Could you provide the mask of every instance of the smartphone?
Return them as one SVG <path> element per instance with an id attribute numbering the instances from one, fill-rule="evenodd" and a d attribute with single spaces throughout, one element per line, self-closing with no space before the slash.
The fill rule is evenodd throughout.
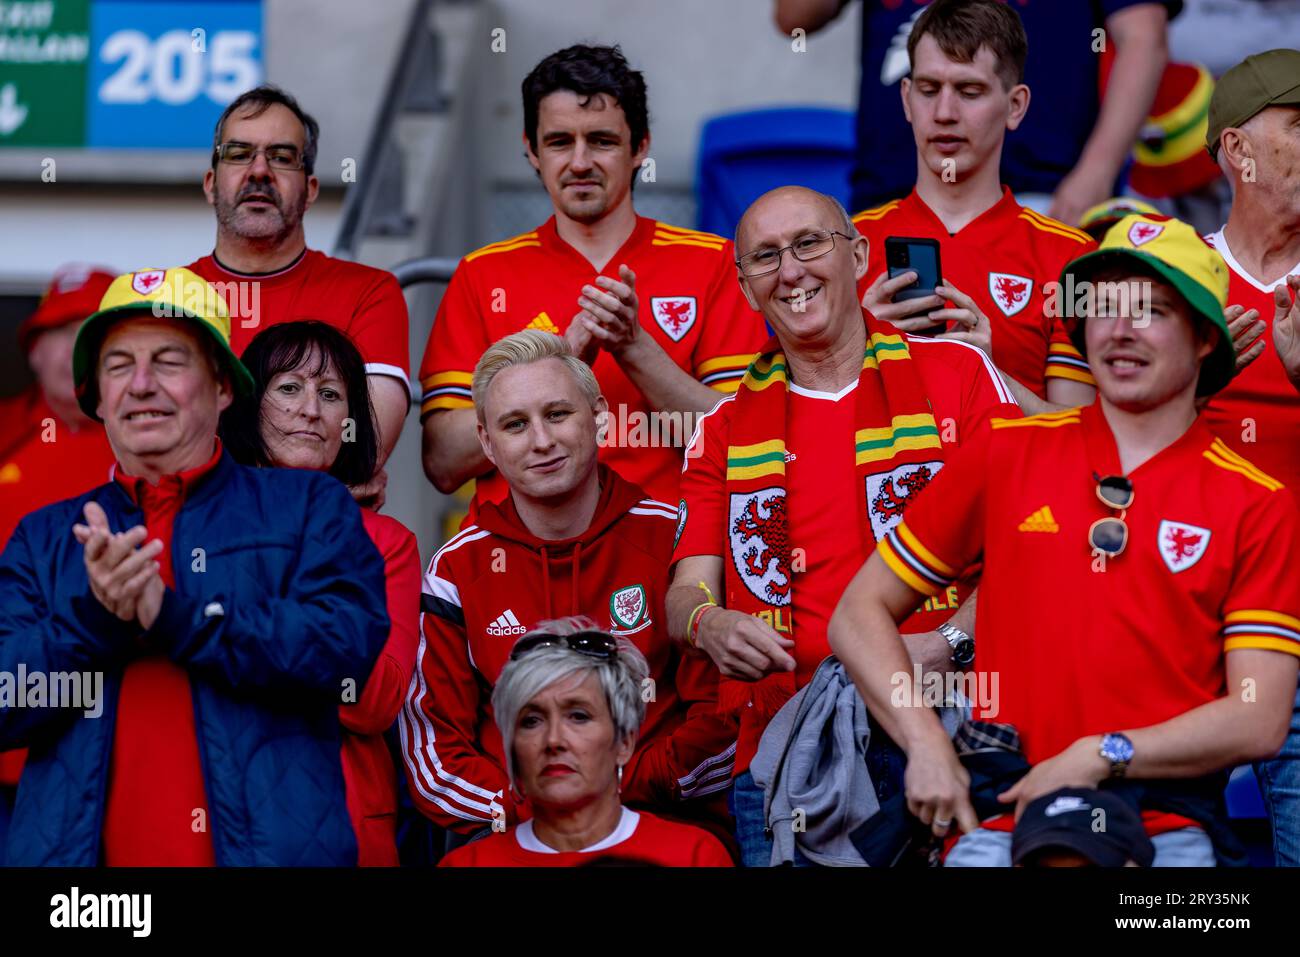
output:
<path id="1" fill-rule="evenodd" d="M 889 236 L 885 240 L 885 252 L 888 277 L 893 278 L 909 271 L 915 271 L 919 278 L 907 287 L 895 293 L 893 301 L 897 302 L 923 298 L 935 295 L 935 288 L 942 284 L 939 245 L 938 241 L 933 239 Z M 947 330 L 947 322 L 940 322 L 928 328 L 912 332 L 911 335 L 930 336 L 939 335 Z"/>

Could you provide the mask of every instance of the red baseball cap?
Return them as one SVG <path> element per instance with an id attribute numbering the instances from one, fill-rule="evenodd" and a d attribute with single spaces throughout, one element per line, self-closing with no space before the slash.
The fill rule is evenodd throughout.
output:
<path id="1" fill-rule="evenodd" d="M 104 268 L 82 264 L 67 264 L 58 269 L 34 313 L 21 323 L 18 330 L 19 345 L 26 353 L 39 333 L 74 322 L 80 322 L 99 309 L 102 298 L 115 277 L 114 273 Z"/>

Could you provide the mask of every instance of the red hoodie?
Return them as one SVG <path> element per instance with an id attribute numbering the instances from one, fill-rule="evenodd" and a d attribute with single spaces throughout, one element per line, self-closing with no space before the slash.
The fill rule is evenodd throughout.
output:
<path id="1" fill-rule="evenodd" d="M 682 802 L 713 795 L 728 787 L 735 751 L 736 723 L 717 714 L 717 672 L 707 659 L 681 653 L 666 631 L 664 602 L 676 523 L 676 507 L 644 497 L 642 490 L 601 465 L 599 504 L 586 532 L 564 541 L 544 541 L 529 533 L 510 500 L 481 506 L 477 520 L 445 544 L 431 561 L 422 586 L 421 637 L 414 676 L 399 723 L 411 796 L 424 814 L 443 827 L 469 832 L 490 824 L 499 813 L 511 824 L 530 815 L 509 797 L 502 743 L 490 706 L 491 691 L 517 638 L 541 620 L 584 614 L 615 635 L 629 638 L 646 657 L 654 687 L 636 752 L 624 770 L 623 801 L 670 815 L 695 816 Z"/>

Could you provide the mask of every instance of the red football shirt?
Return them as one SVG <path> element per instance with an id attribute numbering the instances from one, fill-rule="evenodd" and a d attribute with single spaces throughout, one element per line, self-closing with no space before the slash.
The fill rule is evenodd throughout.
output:
<path id="1" fill-rule="evenodd" d="M 1243 647 L 1300 655 L 1300 580 L 1280 557 L 1300 553 L 1300 516 L 1284 487 L 1232 452 L 1198 419 L 1178 440 L 1131 472 L 1135 503 L 1126 511 L 1129 545 L 1118 558 L 1093 557 L 1087 537 L 1095 520 L 1114 514 L 1095 495 L 1096 475 L 1121 475 L 1116 446 L 1099 404 L 1023 420 L 998 420 L 950 463 L 878 549 L 898 577 L 926 595 L 947 586 L 957 570 L 984 559 L 977 613 L 976 672 L 999 677 L 996 714 L 974 714 L 1018 727 L 1027 759 L 1034 764 L 1056 755 L 1080 737 L 1157 725 L 1225 694 L 1225 653 Z"/>
<path id="2" fill-rule="evenodd" d="M 1300 395 L 1289 380 L 1273 346 L 1272 331 L 1274 312 L 1273 289 L 1287 284 L 1283 276 L 1270 286 L 1260 282 L 1244 270 L 1233 255 L 1222 231 L 1205 238 L 1222 254 L 1229 270 L 1228 304 L 1257 309 L 1268 326 L 1259 340 L 1265 344 L 1263 353 L 1209 402 L 1203 413 L 1206 423 L 1223 441 L 1262 470 L 1283 482 L 1297 496 L 1300 491 Z M 1300 274 L 1299 262 L 1289 273 Z"/>
<path id="3" fill-rule="evenodd" d="M 6 439 L 0 447 L 0 549 L 7 542 L 18 522 L 27 514 L 51 503 L 76 496 L 109 480 L 114 457 L 101 424 L 90 423 L 76 431 L 58 419 L 37 388 L 0 403 L 0 415 L 6 422 Z"/>
<path id="4" fill-rule="evenodd" d="M 802 570 L 794 569 L 790 612 L 796 626 L 796 685 L 802 688 L 831 651 L 825 630 L 844 589 L 874 549 L 851 526 L 859 490 L 854 451 L 856 383 L 837 394 L 814 392 L 790 383 L 787 431 L 786 500 L 791 549 L 802 549 Z M 960 342 L 907 337 L 908 346 L 929 399 L 948 456 L 992 415 L 1017 414 L 1012 397 L 981 350 Z M 672 560 L 698 555 L 716 555 L 735 562 L 728 529 L 731 512 L 726 485 L 728 435 L 736 404 L 730 397 L 702 419 L 686 458 L 681 481 L 680 535 Z M 954 583 L 927 599 L 907 622 L 907 632 L 928 632 L 949 619 L 970 591 L 969 583 Z M 736 766 L 738 774 L 746 768 L 763 730 L 742 715 Z M 890 476 L 883 475 L 879 484 L 868 479 L 869 486 L 885 491 Z M 880 532 L 898 522 L 896 516 L 881 522 Z M 896 496 L 904 506 L 911 500 L 900 488 Z M 935 473 L 944 466 L 938 458 L 929 466 Z"/>
<path id="5" fill-rule="evenodd" d="M 763 323 L 744 298 L 737 280 L 732 243 L 718 236 L 679 228 L 639 216 L 632 235 L 599 273 L 585 257 L 558 236 L 554 216 L 536 230 L 480 249 L 463 258 L 442 300 L 421 365 L 422 417 L 441 409 L 472 408 L 470 385 L 476 362 L 493 342 L 528 327 L 562 335 L 580 309 L 577 302 L 582 287 L 601 275 L 617 279 L 619 266 L 625 263 L 635 273 L 641 325 L 683 370 L 720 392 L 733 392 L 748 363 L 767 338 Z M 592 367 L 610 409 L 610 429 L 600 459 L 658 500 L 675 501 L 685 436 L 680 419 L 651 417 L 647 400 L 610 354 L 601 350 Z M 475 488 L 477 501 L 503 501 L 507 488 L 496 472 L 480 477 Z"/>
<path id="6" fill-rule="evenodd" d="M 1095 384 L 1085 360 L 1071 343 L 1060 318 L 1047 315 L 1045 289 L 1049 283 L 1058 283 L 1064 265 L 1096 247 L 1096 243 L 1085 233 L 1019 205 L 1005 186 L 1002 199 L 956 233 L 951 233 L 914 190 L 906 197 L 860 213 L 853 220 L 870 245 L 868 270 L 859 284 L 860 296 L 880 273 L 885 272 L 885 239 L 889 236 L 938 240 L 942 279 L 973 298 L 991 322 L 993 357 L 996 366 L 1044 399 L 1047 380 L 1054 377 Z"/>
<path id="7" fill-rule="evenodd" d="M 560 867 L 633 865 L 671 867 L 733 867 L 733 862 L 720 841 L 703 829 L 662 819 L 644 811 L 636 812 L 624 807 L 620 822 L 613 833 L 598 843 L 578 851 L 560 852 L 546 846 L 533 834 L 533 821 L 527 821 L 506 832 L 498 832 L 463 846 L 447 855 L 438 865 L 445 867 Z"/>
<path id="8" fill-rule="evenodd" d="M 364 358 L 367 373 L 393 376 L 409 386 L 409 329 L 407 308 L 400 288 L 391 273 L 355 262 L 335 258 L 308 248 L 294 263 L 269 274 L 243 274 L 224 267 L 210 254 L 187 267 L 219 289 L 232 314 L 232 348 L 239 356 L 260 330 L 282 322 L 312 319 L 323 321 L 347 333 Z"/>
<path id="9" fill-rule="evenodd" d="M 214 866 L 215 859 L 188 672 L 160 654 L 137 658 L 125 668 L 119 695 L 103 829 L 104 863 L 108 866 Z M 116 479 L 142 510 L 149 540 L 160 539 L 165 546 L 157 558 L 162 579 L 170 589 L 175 583 L 171 554 L 171 534 L 175 518 L 191 490 L 218 464 L 223 450 L 218 440 L 213 456 L 203 465 L 176 475 L 164 475 L 156 486 L 117 469 Z"/>

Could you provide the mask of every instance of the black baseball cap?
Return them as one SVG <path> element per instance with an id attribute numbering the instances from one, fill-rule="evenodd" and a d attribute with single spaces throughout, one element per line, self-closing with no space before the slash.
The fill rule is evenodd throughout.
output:
<path id="1" fill-rule="evenodd" d="M 1138 810 L 1115 794 L 1093 789 L 1062 788 L 1031 802 L 1016 825 L 1012 840 L 1012 860 L 1014 865 L 1032 864 L 1032 857 L 1041 851 L 1051 849 L 1075 851 L 1097 867 L 1123 867 L 1132 861 L 1144 867 L 1151 866 L 1156 851 L 1144 828 Z"/>

